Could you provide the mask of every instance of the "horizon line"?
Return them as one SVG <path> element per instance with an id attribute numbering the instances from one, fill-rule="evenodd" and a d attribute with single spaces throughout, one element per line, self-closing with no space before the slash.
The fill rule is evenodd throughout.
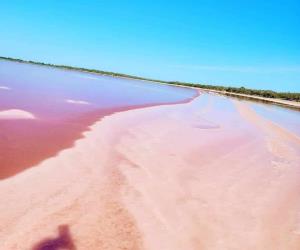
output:
<path id="1" fill-rule="evenodd" d="M 23 63 L 35 64 L 37 65 L 53 67 L 59 68 L 63 68 L 71 70 L 83 71 L 89 73 L 95 73 L 103 75 L 109 75 L 115 77 L 123 77 L 138 80 L 143 80 L 167 84 L 179 84 L 187 86 L 190 85 L 199 85 L 200 89 L 202 84 L 203 85 L 214 87 L 220 87 L 237 89 L 241 89 L 263 91 L 270 91 L 274 93 L 280 94 L 281 93 L 300 94 L 300 92 L 283 91 L 277 91 L 269 89 L 264 89 L 248 88 L 241 85 L 240 87 L 233 87 L 229 85 L 227 86 L 215 84 L 202 83 L 196 82 L 185 82 L 173 80 L 164 80 L 154 79 L 146 77 L 124 73 L 109 71 L 98 69 L 85 68 L 83 67 L 77 66 L 73 66 L 61 64 L 57 64 L 37 61 L 30 60 L 10 57 L 0 55 L 0 59 L 18 62 Z M 179 67 L 181 67 L 180 64 Z"/>

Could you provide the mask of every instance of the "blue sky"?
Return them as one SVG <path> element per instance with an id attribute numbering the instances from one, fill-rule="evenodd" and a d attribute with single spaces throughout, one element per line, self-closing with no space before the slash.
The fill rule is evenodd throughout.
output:
<path id="1" fill-rule="evenodd" d="M 226 85 L 300 92 L 300 0 L 270 1 L 253 0 L 249 1 L 220 0 L 168 1 L 157 0 L 147 1 L 106 1 L 88 0 L 80 1 L 22 0 L 0 1 L 0 55 L 4 56 L 113 71 L 160 79 Z"/>

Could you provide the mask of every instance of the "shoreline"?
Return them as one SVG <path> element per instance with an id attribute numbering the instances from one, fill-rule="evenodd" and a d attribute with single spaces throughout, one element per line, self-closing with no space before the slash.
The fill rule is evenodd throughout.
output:
<path id="1" fill-rule="evenodd" d="M 164 84 L 172 86 L 195 89 L 204 92 L 209 92 L 227 96 L 234 97 L 241 97 L 238 99 L 246 99 L 258 102 L 263 102 L 267 104 L 273 104 L 287 108 L 291 108 L 300 111 L 300 102 L 294 101 L 290 101 L 282 99 L 273 98 L 269 98 L 252 95 L 249 95 L 231 92 L 209 89 L 198 87 L 186 86 L 178 84 L 160 83 L 158 84 Z"/>
<path id="2" fill-rule="evenodd" d="M 23 124 L 23 121 L 32 121 L 44 124 L 44 127 L 35 127 L 35 131 L 39 131 L 38 137 L 34 137 L 36 142 L 40 142 L 39 146 L 33 148 L 40 153 L 31 154 L 32 143 L 32 139 L 23 136 L 21 140 L 16 137 L 20 134 L 15 134 L 16 136 L 15 140 L 16 144 L 8 145 L 11 147 L 7 147 L 7 144 L 0 145 L 0 149 L 4 155 L 1 160 L 1 164 L 0 181 L 17 175 L 48 159 L 56 156 L 62 151 L 73 147 L 77 140 L 79 140 L 84 137 L 85 132 L 89 131 L 90 127 L 94 124 L 112 115 L 133 110 L 169 105 L 175 105 L 188 103 L 200 95 L 199 91 L 195 90 L 193 96 L 178 101 L 168 102 L 158 102 L 149 104 L 129 105 L 122 107 L 99 110 L 83 114 L 72 121 L 73 126 L 70 129 L 70 121 L 66 120 L 59 121 L 57 124 L 50 122 L 48 126 L 47 121 L 40 121 L 40 119 L 30 112 L 23 110 L 0 110 L 0 120 L 5 128 L 0 127 L 4 130 L 11 127 L 7 125 L 12 121 L 17 122 L 25 127 L 29 123 L 27 122 Z M 51 128 L 54 124 L 57 125 L 56 132 L 49 137 L 44 131 Z M 26 162 L 23 158 L 24 152 L 27 152 Z M 43 143 L 44 140 L 48 140 L 48 143 Z M 14 152 L 10 149 L 14 147 Z M 20 146 L 24 149 L 19 150 Z"/>
<path id="3" fill-rule="evenodd" d="M 0 163 L 1 167 L 0 180 L 19 173 L 58 153 L 63 149 L 72 147 L 74 141 L 82 136 L 82 134 L 88 127 L 99 119 L 115 112 L 166 104 L 175 104 L 188 101 L 199 94 L 197 90 L 184 90 L 177 87 L 162 86 L 140 82 L 138 83 L 114 78 L 98 77 L 100 84 L 91 80 L 82 78 L 89 78 L 94 75 L 46 66 L 6 61 L 0 60 L 2 81 L 4 85 L 0 89 L 0 139 Z"/>
<path id="4" fill-rule="evenodd" d="M 243 94 L 230 92 L 214 90 L 206 89 L 202 89 L 203 91 L 216 93 L 219 94 L 234 97 L 239 97 L 258 101 L 262 101 L 266 103 L 275 104 L 286 107 L 290 107 L 296 109 L 300 111 L 300 102 L 284 100 L 282 99 L 273 98 L 269 98 L 252 95 Z"/>
<path id="5" fill-rule="evenodd" d="M 7 230 L 0 232 L 0 248 L 9 250 L 36 249 L 41 243 L 45 243 L 51 236 L 55 237 L 60 228 L 66 228 L 78 249 L 88 249 L 92 246 L 96 249 L 118 249 L 139 250 L 143 249 L 142 236 L 138 228 L 134 217 L 128 209 L 124 199 L 122 189 L 127 185 L 119 165 L 123 161 L 116 152 L 115 146 L 123 135 L 127 133 L 127 129 L 141 122 L 137 115 L 147 116 L 147 111 L 189 104 L 199 95 L 179 103 L 170 103 L 153 106 L 146 106 L 133 109 L 115 112 L 100 119 L 90 125 L 74 143 L 71 147 L 64 149 L 30 168 L 10 177 L 0 180 L 0 209 L 0 219 Z M 18 206 L 14 203 L 18 199 Z M 10 192 L 12 187 L 15 192 Z"/>

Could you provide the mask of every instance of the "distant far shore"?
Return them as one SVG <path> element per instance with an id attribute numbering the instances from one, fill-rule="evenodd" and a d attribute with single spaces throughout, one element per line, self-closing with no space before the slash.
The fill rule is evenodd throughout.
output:
<path id="1" fill-rule="evenodd" d="M 218 90 L 211 89 L 205 88 L 200 87 L 188 86 L 181 84 L 170 84 L 171 85 L 175 85 L 179 87 L 184 87 L 198 89 L 202 90 L 202 91 L 214 93 L 228 96 L 235 97 L 243 99 L 247 99 L 249 100 L 262 102 L 272 104 L 274 104 L 287 107 L 294 109 L 300 110 L 300 102 L 296 101 L 287 100 L 276 98 L 271 98 L 263 97 L 255 95 L 250 95 L 238 93 L 231 92 Z M 169 84 L 170 83 L 167 83 L 165 84 Z"/>
<path id="2" fill-rule="evenodd" d="M 62 65 L 58 65 L 40 62 L 30 61 L 19 59 L 12 58 L 8 57 L 1 57 L 0 55 L 0 59 L 23 63 L 33 64 L 37 65 L 53 67 L 62 69 L 79 71 L 88 73 L 92 73 L 109 76 L 121 78 L 126 78 L 136 80 L 150 81 L 152 82 L 172 85 L 195 88 L 220 94 L 225 95 L 262 101 L 271 103 L 290 107 L 300 109 L 300 93 L 290 92 L 278 92 L 270 90 L 262 90 L 250 89 L 242 87 L 239 88 L 235 87 L 228 87 L 195 83 L 190 83 L 174 81 L 165 81 L 136 76 L 125 74 L 99 70 L 93 69 L 89 69 L 77 67 Z"/>
<path id="3" fill-rule="evenodd" d="M 291 101 L 282 99 L 274 98 L 268 98 L 259 96 L 243 94 L 230 92 L 207 89 L 203 89 L 206 91 L 212 92 L 224 95 L 240 97 L 255 100 L 259 100 L 265 102 L 287 106 L 295 108 L 300 109 L 300 102 L 295 101 Z"/>

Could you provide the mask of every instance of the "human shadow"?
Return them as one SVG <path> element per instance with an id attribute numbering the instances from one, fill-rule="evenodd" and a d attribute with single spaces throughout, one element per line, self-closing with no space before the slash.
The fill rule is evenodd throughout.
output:
<path id="1" fill-rule="evenodd" d="M 47 238 L 41 241 L 35 245 L 32 249 L 33 250 L 76 250 L 73 240 L 70 234 L 69 226 L 67 225 L 60 225 L 58 228 L 58 236 L 55 238 Z"/>

